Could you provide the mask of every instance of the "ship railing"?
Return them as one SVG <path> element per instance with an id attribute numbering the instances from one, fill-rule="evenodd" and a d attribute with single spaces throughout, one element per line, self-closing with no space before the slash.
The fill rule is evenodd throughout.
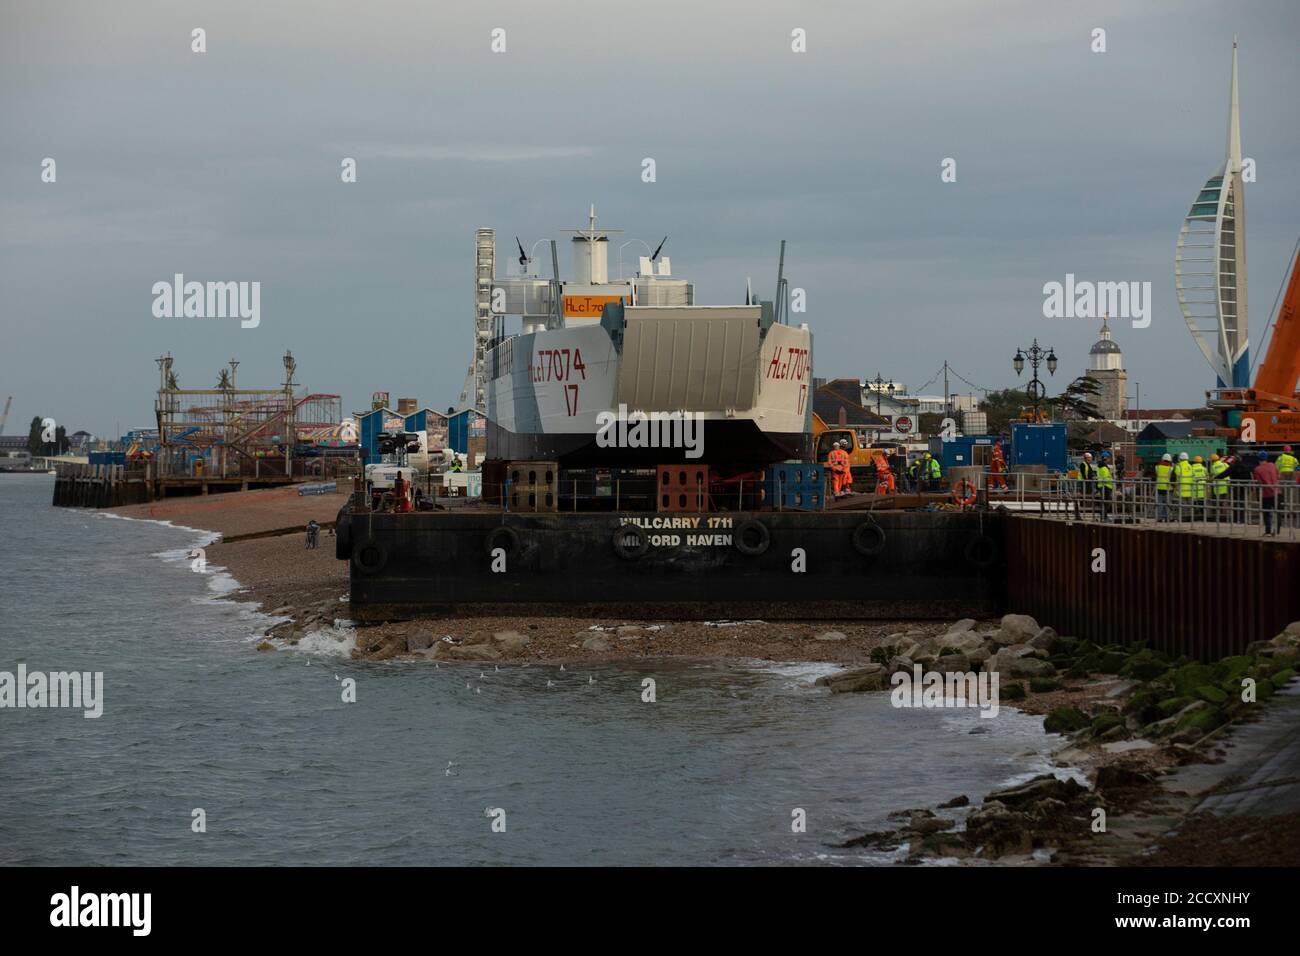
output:
<path id="1" fill-rule="evenodd" d="M 1265 488 L 1256 480 L 1207 477 L 1180 483 L 1176 476 L 1163 486 L 1156 478 L 1127 476 L 1104 481 L 1062 475 L 1004 472 L 998 476 L 986 471 L 982 476 L 983 496 L 990 508 L 1002 507 L 1019 513 L 1048 519 L 1139 526 L 1204 534 L 1249 537 L 1262 536 L 1267 522 L 1281 538 L 1300 541 L 1300 486 L 1294 473 L 1283 477 L 1273 496 L 1264 495 Z"/>

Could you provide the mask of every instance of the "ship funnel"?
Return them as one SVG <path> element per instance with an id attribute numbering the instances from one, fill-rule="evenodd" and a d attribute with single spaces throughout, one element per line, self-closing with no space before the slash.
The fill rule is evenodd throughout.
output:
<path id="1" fill-rule="evenodd" d="M 608 282 L 608 234 L 621 232 L 623 230 L 606 230 L 597 228 L 594 204 L 590 207 L 587 229 L 567 230 L 575 233 L 572 241 L 573 251 L 573 281 L 578 284 L 604 284 Z"/>
<path id="2" fill-rule="evenodd" d="M 608 282 L 608 238 L 602 235 L 579 234 L 573 238 L 573 268 L 574 282 L 581 284 L 600 284 Z"/>

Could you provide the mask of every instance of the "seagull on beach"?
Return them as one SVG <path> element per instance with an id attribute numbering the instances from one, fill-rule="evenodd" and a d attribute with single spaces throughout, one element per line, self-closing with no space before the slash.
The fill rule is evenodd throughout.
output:
<path id="1" fill-rule="evenodd" d="M 594 676 L 589 676 L 589 682 L 588 680 L 589 685 L 595 683 Z"/>
<path id="2" fill-rule="evenodd" d="M 546 686 L 549 688 L 554 686 L 552 681 L 548 679 L 547 684 Z"/>

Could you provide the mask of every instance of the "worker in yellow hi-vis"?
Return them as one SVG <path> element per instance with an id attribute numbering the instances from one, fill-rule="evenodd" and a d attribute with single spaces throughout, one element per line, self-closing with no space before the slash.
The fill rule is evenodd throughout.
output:
<path id="1" fill-rule="evenodd" d="M 1210 458 L 1209 475 L 1210 481 L 1207 502 L 1210 516 L 1216 520 L 1224 520 L 1227 516 L 1226 506 L 1228 501 L 1229 483 L 1227 476 L 1230 465 L 1216 453 L 1212 453 Z"/>
<path id="2" fill-rule="evenodd" d="M 1181 452 L 1174 473 L 1178 497 L 1178 521 L 1184 521 L 1191 520 L 1194 501 L 1194 476 L 1193 467 L 1186 452 Z"/>

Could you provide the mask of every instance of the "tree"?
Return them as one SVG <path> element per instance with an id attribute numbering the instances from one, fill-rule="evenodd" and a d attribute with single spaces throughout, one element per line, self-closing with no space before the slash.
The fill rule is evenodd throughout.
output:
<path id="1" fill-rule="evenodd" d="M 945 417 L 942 413 L 922 413 L 917 416 L 917 429 L 919 434 L 932 436 L 939 434 L 942 429 L 942 424 Z"/>
<path id="2" fill-rule="evenodd" d="M 987 415 L 988 434 L 1000 434 L 1009 431 L 1010 423 L 1020 419 L 1023 408 L 1031 404 L 1028 393 L 1021 389 L 1012 388 L 988 392 L 978 407 Z"/>
<path id="3" fill-rule="evenodd" d="M 41 437 L 43 429 L 42 424 L 42 419 L 39 415 L 32 419 L 27 442 L 27 447 L 30 454 L 34 456 L 41 454 L 42 442 Z"/>
<path id="4" fill-rule="evenodd" d="M 1100 411 L 1089 399 L 1101 393 L 1102 386 L 1099 381 L 1085 374 L 1077 378 L 1058 396 L 1045 399 L 1044 404 L 1064 418 L 1096 419 L 1101 417 Z"/>

